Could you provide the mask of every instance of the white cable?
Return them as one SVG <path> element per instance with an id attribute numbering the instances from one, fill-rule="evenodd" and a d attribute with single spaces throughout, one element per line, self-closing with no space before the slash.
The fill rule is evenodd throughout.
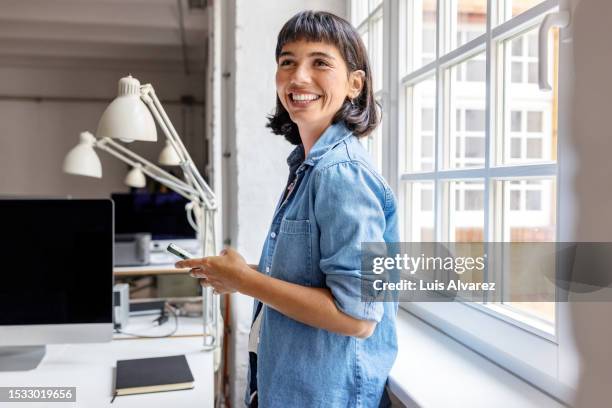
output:
<path id="1" fill-rule="evenodd" d="M 190 225 L 194 230 L 198 237 L 200 232 L 196 221 L 194 219 L 193 211 L 194 207 L 193 202 L 190 202 L 185 205 L 185 209 L 187 214 L 187 219 Z"/>

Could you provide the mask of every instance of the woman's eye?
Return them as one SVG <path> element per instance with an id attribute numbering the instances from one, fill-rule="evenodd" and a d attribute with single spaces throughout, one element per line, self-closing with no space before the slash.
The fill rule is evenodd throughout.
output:
<path id="1" fill-rule="evenodd" d="M 293 63 L 292 62 L 291 60 L 282 60 L 279 65 L 282 66 L 287 66 Z"/>
<path id="2" fill-rule="evenodd" d="M 326 67 L 330 65 L 326 62 L 327 61 L 322 60 L 316 60 L 315 62 L 315 66 L 320 67 Z"/>

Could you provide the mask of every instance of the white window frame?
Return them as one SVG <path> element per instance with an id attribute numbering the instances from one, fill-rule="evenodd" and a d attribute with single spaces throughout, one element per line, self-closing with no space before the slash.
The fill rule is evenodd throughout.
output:
<path id="1" fill-rule="evenodd" d="M 567 90 L 560 88 L 558 97 L 559 123 L 557 150 L 557 163 L 542 163 L 507 167 L 490 165 L 497 158 L 491 138 L 485 137 L 485 167 L 481 169 L 452 169 L 408 174 L 400 165 L 404 163 L 405 148 L 403 136 L 408 125 L 405 115 L 407 102 L 405 87 L 418 82 L 434 73 L 437 83 L 437 101 L 435 105 L 436 131 L 435 155 L 438 168 L 443 157 L 441 150 L 444 137 L 442 111 L 444 70 L 484 51 L 488 63 L 486 69 L 486 112 L 497 109 L 497 115 L 486 114 L 486 134 L 495 134 L 503 129 L 490 118 L 503 114 L 491 79 L 498 73 L 492 72 L 498 50 L 491 47 L 496 41 L 514 36 L 538 25 L 547 13 L 555 11 L 559 0 L 545 0 L 524 13 L 494 26 L 493 14 L 506 11 L 501 8 L 502 0 L 487 0 L 487 32 L 443 55 L 441 47 L 443 14 L 447 0 L 437 0 L 436 46 L 438 59 L 401 77 L 400 66 L 405 66 L 404 43 L 408 24 L 401 20 L 405 15 L 403 0 L 383 0 L 384 37 L 383 64 L 384 75 L 382 92 L 377 94 L 384 107 L 384 120 L 382 128 L 382 172 L 396 193 L 400 210 L 405 207 L 407 181 L 430 181 L 477 178 L 485 180 L 485 230 L 489 231 L 489 214 L 493 203 L 490 191 L 492 180 L 502 179 L 554 176 L 557 182 L 557 220 L 567 221 L 556 225 L 557 241 L 571 241 L 573 230 L 573 205 L 569 204 L 559 207 L 559 203 L 573 203 L 574 199 L 569 193 L 571 169 L 564 168 L 564 160 L 572 154 L 564 136 L 568 124 L 562 113 L 568 109 Z M 484 306 L 474 303 L 410 303 L 401 306 L 480 354 L 490 359 L 560 401 L 570 402 L 579 370 L 571 331 L 568 303 L 556 303 L 554 331 L 537 319 L 527 322 L 525 316 L 513 316 L 514 311 L 503 306 Z M 560 52 L 560 85 L 571 78 L 570 59 Z M 436 183 L 434 194 L 434 212 L 441 213 L 442 183 Z M 406 214 L 401 210 L 399 214 L 401 225 L 405 225 Z M 348 0 L 349 16 L 352 3 Z M 441 222 L 436 222 L 437 228 L 441 229 Z M 436 236 L 442 236 L 441 231 L 436 231 Z"/>
<path id="2" fill-rule="evenodd" d="M 347 8 L 349 17 L 352 23 L 356 25 L 357 30 L 363 38 L 364 31 L 367 31 L 367 38 L 364 42 L 367 49 L 371 65 L 375 64 L 373 52 L 377 46 L 378 37 L 373 33 L 375 25 L 374 21 L 380 18 L 380 14 L 382 14 L 383 24 L 383 40 L 385 36 L 384 29 L 384 12 L 382 0 L 377 4 L 377 0 L 360 0 L 368 3 L 368 9 L 372 8 L 364 18 L 359 22 L 355 22 L 351 5 L 351 0 L 348 0 Z M 371 134 L 361 139 L 361 142 L 370 154 L 373 162 L 377 169 L 382 172 L 383 155 L 382 150 L 382 125 Z M 374 97 L 382 106 L 383 102 L 383 97 L 384 81 L 387 73 L 383 73 L 383 83 L 380 88 L 375 89 L 373 84 Z M 382 71 L 385 71 L 384 40 L 383 41 L 383 53 L 381 63 Z M 371 69 L 376 69 L 372 65 Z"/>

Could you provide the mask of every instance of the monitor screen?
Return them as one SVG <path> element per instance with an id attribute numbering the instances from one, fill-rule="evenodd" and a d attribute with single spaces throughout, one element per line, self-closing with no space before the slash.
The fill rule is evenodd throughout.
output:
<path id="1" fill-rule="evenodd" d="M 134 193 L 114 193 L 111 197 L 115 204 L 115 230 L 117 234 L 151 233 L 153 239 L 188 239 L 196 237 L 196 233 L 187 220 L 185 206 L 189 201 L 176 193 L 157 193 L 138 192 Z"/>
<path id="2" fill-rule="evenodd" d="M 2 280 L 0 287 L 0 325 L 28 325 L 98 323 L 112 323 L 113 249 L 113 204 L 111 200 L 46 199 L 0 199 L 0 245 Z"/>

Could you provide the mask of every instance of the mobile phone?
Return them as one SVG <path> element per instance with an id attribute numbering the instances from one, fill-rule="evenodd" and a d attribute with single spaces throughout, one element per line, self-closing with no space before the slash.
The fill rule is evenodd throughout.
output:
<path id="1" fill-rule="evenodd" d="M 194 258 L 194 256 L 192 255 L 187 251 L 181 248 L 173 243 L 170 243 L 166 249 L 167 251 L 180 258 L 185 260 Z"/>

